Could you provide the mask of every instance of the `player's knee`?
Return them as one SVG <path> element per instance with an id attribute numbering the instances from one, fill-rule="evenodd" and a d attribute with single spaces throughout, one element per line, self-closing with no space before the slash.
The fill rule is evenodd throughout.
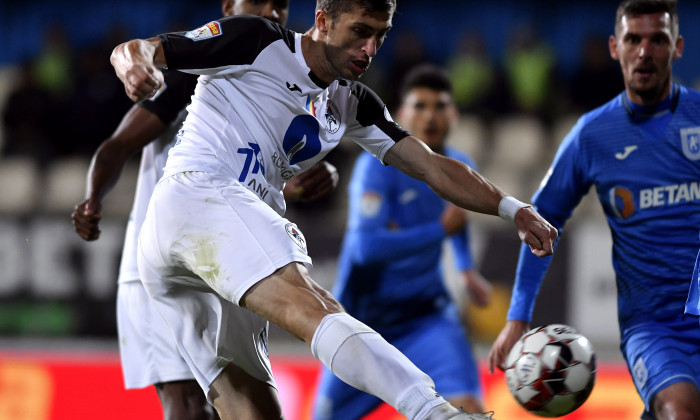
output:
<path id="1" fill-rule="evenodd" d="M 658 399 L 655 405 L 655 417 L 660 420 L 695 420 L 700 419 L 700 403 L 697 401 L 672 400 Z"/>

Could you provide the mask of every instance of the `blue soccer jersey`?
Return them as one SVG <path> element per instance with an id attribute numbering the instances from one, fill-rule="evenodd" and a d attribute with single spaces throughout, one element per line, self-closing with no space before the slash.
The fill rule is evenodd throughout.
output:
<path id="1" fill-rule="evenodd" d="M 673 95 L 654 109 L 645 109 L 629 102 L 624 92 L 605 105 L 583 116 L 563 141 L 545 180 L 532 199 L 537 211 L 560 231 L 583 196 L 594 184 L 613 236 L 613 266 L 616 273 L 619 319 L 622 331 L 640 322 L 666 319 L 682 314 L 695 259 L 700 243 L 697 232 L 700 220 L 700 93 L 675 85 Z M 536 295 L 551 258 L 538 259 L 522 246 L 508 319 L 530 320 Z"/>
<path id="2" fill-rule="evenodd" d="M 349 189 L 350 199 L 349 220 L 339 259 L 339 269 L 334 294 L 352 315 L 384 334 L 388 328 L 406 320 L 437 311 L 450 301 L 443 282 L 440 261 L 445 233 L 440 222 L 440 217 L 447 204 L 424 183 L 408 176 L 393 167 L 387 167 L 366 152 L 358 157 Z M 451 239 L 459 270 L 466 270 L 473 266 L 468 246 L 468 231 L 463 235 L 453 235 Z M 464 162 L 473 167 L 473 163 L 465 155 L 447 147 L 444 155 Z"/>
<path id="3" fill-rule="evenodd" d="M 594 186 L 610 227 L 613 240 L 612 258 L 618 293 L 618 314 L 621 336 L 621 350 L 648 413 L 654 397 L 661 389 L 679 381 L 689 382 L 697 386 L 700 381 L 700 330 L 696 320 L 684 316 L 684 308 L 694 264 L 700 245 L 697 228 L 700 224 L 700 92 L 674 85 L 671 96 L 656 107 L 641 107 L 629 102 L 626 92 L 581 118 L 564 140 L 545 179 L 532 200 L 539 213 L 560 231 L 583 196 Z M 552 257 L 538 259 L 527 248 L 522 246 L 508 320 L 530 320 L 537 292 Z"/>

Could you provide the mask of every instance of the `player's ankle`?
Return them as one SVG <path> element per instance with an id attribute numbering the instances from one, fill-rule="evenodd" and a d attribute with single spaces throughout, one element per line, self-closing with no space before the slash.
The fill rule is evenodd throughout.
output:
<path id="1" fill-rule="evenodd" d="M 430 420 L 446 420 L 451 418 L 460 413 L 460 411 L 448 402 L 445 402 L 439 405 L 434 406 L 428 411 L 425 417 L 421 417 L 421 419 Z M 418 417 L 415 418 L 418 419 Z"/>

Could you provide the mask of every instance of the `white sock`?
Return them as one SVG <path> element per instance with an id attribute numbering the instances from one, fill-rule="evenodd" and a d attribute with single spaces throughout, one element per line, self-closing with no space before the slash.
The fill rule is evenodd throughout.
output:
<path id="1" fill-rule="evenodd" d="M 432 408 L 447 403 L 444 399 L 436 393 L 432 379 L 420 370 L 405 356 L 373 330 L 346 313 L 329 314 L 322 320 L 313 337 L 311 345 L 311 352 L 341 380 L 358 389 L 376 396 L 383 400 L 409 419 L 420 420 L 426 417 Z"/>

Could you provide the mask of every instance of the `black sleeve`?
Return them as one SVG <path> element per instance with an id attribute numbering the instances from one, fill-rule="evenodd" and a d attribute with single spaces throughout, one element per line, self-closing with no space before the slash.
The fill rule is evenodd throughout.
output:
<path id="1" fill-rule="evenodd" d="M 192 31 L 171 33 L 159 35 L 159 39 L 162 43 L 168 68 L 179 69 L 201 69 L 235 65 L 252 64 L 260 52 L 270 44 L 282 38 L 293 52 L 294 50 L 294 33 L 267 19 L 250 15 L 240 15 L 222 18 L 208 23 Z"/>
<path id="2" fill-rule="evenodd" d="M 197 83 L 198 76 L 184 73 L 173 70 L 163 70 L 165 88 L 154 97 L 148 100 L 141 101 L 138 105 L 156 115 L 163 123 L 168 124 L 174 120 L 182 109 L 183 109 L 189 104 Z"/>
<path id="3" fill-rule="evenodd" d="M 398 141 L 411 134 L 405 130 L 392 120 L 386 106 L 378 95 L 367 86 L 359 82 L 342 80 L 340 84 L 348 84 L 353 94 L 358 98 L 358 102 L 356 119 L 358 123 L 365 127 L 375 125 L 394 141 Z"/>

